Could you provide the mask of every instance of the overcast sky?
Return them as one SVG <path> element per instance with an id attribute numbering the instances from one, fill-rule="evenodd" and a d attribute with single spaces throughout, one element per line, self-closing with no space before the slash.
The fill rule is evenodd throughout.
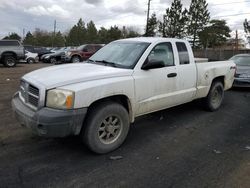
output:
<path id="1" fill-rule="evenodd" d="M 98 28 L 102 26 L 109 27 L 112 25 L 117 25 L 121 28 L 123 25 L 132 26 L 142 32 L 145 26 L 146 20 L 147 0 L 0 0 L 0 38 L 7 35 L 10 32 L 16 32 L 22 37 L 24 28 L 25 32 L 32 31 L 36 28 L 45 29 L 49 31 L 53 31 L 53 24 L 54 20 L 57 20 L 57 30 L 61 30 L 63 32 L 68 30 L 77 22 L 80 17 L 86 22 L 93 20 Z M 211 14 L 211 18 L 218 19 L 225 19 L 232 30 L 235 31 L 236 29 L 240 30 L 240 37 L 244 37 L 242 23 L 246 17 L 250 20 L 250 0 L 207 0 L 209 6 L 209 10 Z M 169 7 L 172 1 L 173 0 L 151 0 L 151 9 L 150 13 L 156 12 L 158 18 L 161 19 L 165 9 Z M 189 5 L 191 0 L 183 0 L 182 2 L 187 8 Z"/>

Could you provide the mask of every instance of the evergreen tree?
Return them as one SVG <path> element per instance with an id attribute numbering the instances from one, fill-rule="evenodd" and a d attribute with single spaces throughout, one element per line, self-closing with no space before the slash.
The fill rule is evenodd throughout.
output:
<path id="1" fill-rule="evenodd" d="M 174 0 L 171 5 L 171 7 L 166 9 L 166 13 L 167 14 L 163 15 L 163 22 L 160 22 L 159 25 L 159 31 L 162 35 L 164 37 L 179 38 L 183 38 L 185 35 L 185 26 L 188 20 L 187 15 L 187 9 L 184 9 L 183 11 L 181 0 Z"/>
<path id="2" fill-rule="evenodd" d="M 157 25 L 157 20 L 156 15 L 154 12 L 148 20 L 147 26 L 145 34 L 145 36 L 154 36 L 156 35 Z"/>
<path id="3" fill-rule="evenodd" d="M 14 32 L 9 35 L 3 38 L 3 39 L 14 40 L 19 40 L 20 42 L 21 38 L 17 33 Z"/>
<path id="4" fill-rule="evenodd" d="M 59 33 L 58 31 L 54 37 L 54 46 L 58 47 L 62 47 L 65 46 L 65 40 L 61 32 L 59 30 Z"/>
<path id="5" fill-rule="evenodd" d="M 108 38 L 107 36 L 108 42 L 109 42 L 119 39 L 123 38 L 122 37 L 122 33 L 120 29 L 115 25 L 116 26 L 111 26 L 109 30 L 108 31 Z"/>
<path id="6" fill-rule="evenodd" d="M 80 18 L 77 24 L 72 27 L 69 32 L 68 36 L 66 38 L 66 44 L 74 46 L 78 46 L 83 44 L 86 43 L 86 36 L 87 32 L 86 31 L 85 24 L 81 18 Z"/>
<path id="7" fill-rule="evenodd" d="M 230 28 L 226 25 L 226 21 L 224 20 L 211 20 L 209 26 L 205 27 L 203 31 L 199 32 L 199 36 L 200 42 L 204 48 L 210 47 L 211 48 L 217 47 L 221 46 L 226 43 L 227 40 L 230 36 Z"/>
<path id="8" fill-rule="evenodd" d="M 192 46 L 195 47 L 195 43 L 197 42 L 198 37 L 198 33 L 202 31 L 205 27 L 209 21 L 210 17 L 210 14 L 207 8 L 208 4 L 207 4 L 206 0 L 191 0 L 191 4 L 188 13 L 188 24 L 187 29 L 188 33 L 192 39 Z"/>
<path id="9" fill-rule="evenodd" d="M 89 43 L 96 43 L 98 40 L 98 32 L 93 21 L 90 21 L 87 25 L 86 31 L 87 33 L 86 42 Z"/>
<path id="10" fill-rule="evenodd" d="M 250 35 L 250 27 L 249 22 L 246 18 L 244 22 L 243 21 L 244 30 L 247 35 L 246 38 L 247 36 L 248 43 L 250 43 L 250 38 L 249 33 Z"/>
<path id="11" fill-rule="evenodd" d="M 98 32 L 98 42 L 101 43 L 105 44 L 109 42 L 108 39 L 108 30 L 105 28 L 103 27 L 102 26 Z"/>
<path id="12" fill-rule="evenodd" d="M 33 35 L 32 35 L 30 31 L 28 31 L 23 41 L 23 44 L 28 45 L 34 45 L 35 43 L 35 41 L 33 40 L 35 40 Z"/>

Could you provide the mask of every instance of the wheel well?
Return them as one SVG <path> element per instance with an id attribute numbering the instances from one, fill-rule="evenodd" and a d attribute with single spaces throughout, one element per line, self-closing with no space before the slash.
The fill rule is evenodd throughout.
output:
<path id="1" fill-rule="evenodd" d="M 224 81 L 224 76 L 220 76 L 215 78 L 214 78 L 212 82 L 213 83 L 217 81 L 221 82 L 223 84 L 223 88 L 225 84 Z M 212 84 L 211 83 L 211 85 L 212 85 Z"/>
<path id="2" fill-rule="evenodd" d="M 94 102 L 89 106 L 88 111 L 88 112 L 92 110 L 91 109 L 95 108 L 95 106 L 103 102 L 112 101 L 112 102 L 116 102 L 120 104 L 128 111 L 130 119 L 131 122 L 132 120 L 132 108 L 129 100 L 127 96 L 123 95 L 114 95 L 116 96 L 112 96 L 100 99 Z"/>
<path id="3" fill-rule="evenodd" d="M 12 56 L 16 59 L 17 56 L 16 53 L 9 51 L 11 52 L 6 51 L 8 52 L 3 52 L 2 54 L 2 58 L 3 60 L 5 56 Z"/>
<path id="4" fill-rule="evenodd" d="M 77 54 L 73 54 L 75 55 L 72 55 L 71 60 L 75 57 L 79 57 L 80 61 L 81 60 L 81 56 Z"/>

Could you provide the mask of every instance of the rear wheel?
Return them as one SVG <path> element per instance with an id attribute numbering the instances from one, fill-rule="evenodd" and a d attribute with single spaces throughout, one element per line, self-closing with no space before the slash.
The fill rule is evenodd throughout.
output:
<path id="1" fill-rule="evenodd" d="M 222 103 L 224 96 L 224 89 L 223 84 L 219 81 L 215 81 L 217 82 L 213 82 L 209 92 L 207 96 L 204 100 L 206 109 L 210 111 L 215 111 L 219 109 Z"/>
<path id="2" fill-rule="evenodd" d="M 72 63 L 76 63 L 80 62 L 80 57 L 78 56 L 73 56 L 71 60 Z"/>
<path id="3" fill-rule="evenodd" d="M 82 132 L 82 138 L 85 143 L 89 148 L 91 150 L 96 153 L 107 153 L 116 149 L 123 143 L 128 133 L 129 129 L 129 118 L 127 110 L 121 105 L 117 103 L 110 102 L 106 102 L 95 106 L 90 112 L 87 118 L 86 123 Z"/>
<path id="4" fill-rule="evenodd" d="M 56 64 L 57 62 L 56 58 L 52 57 L 50 60 L 51 65 L 52 64 Z"/>
<path id="5" fill-rule="evenodd" d="M 28 58 L 27 61 L 28 64 L 32 64 L 35 63 L 35 59 L 33 58 Z"/>
<path id="6" fill-rule="evenodd" d="M 15 67 L 16 65 L 16 58 L 12 56 L 8 56 L 4 57 L 4 65 L 7 67 Z"/>

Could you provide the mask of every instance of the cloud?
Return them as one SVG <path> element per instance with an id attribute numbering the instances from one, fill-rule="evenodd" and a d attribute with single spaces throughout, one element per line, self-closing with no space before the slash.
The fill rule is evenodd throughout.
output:
<path id="1" fill-rule="evenodd" d="M 70 13 L 69 12 L 65 10 L 61 7 L 57 5 L 52 5 L 51 7 L 47 7 L 47 8 L 41 5 L 33 7 L 31 7 L 26 10 L 24 10 L 24 12 L 32 14 L 38 16 L 50 16 L 66 18 L 70 16 Z"/>
<path id="2" fill-rule="evenodd" d="M 102 0 L 85 0 L 85 2 L 87 2 L 89 4 L 94 4 L 92 5 L 100 4 L 104 1 Z"/>

